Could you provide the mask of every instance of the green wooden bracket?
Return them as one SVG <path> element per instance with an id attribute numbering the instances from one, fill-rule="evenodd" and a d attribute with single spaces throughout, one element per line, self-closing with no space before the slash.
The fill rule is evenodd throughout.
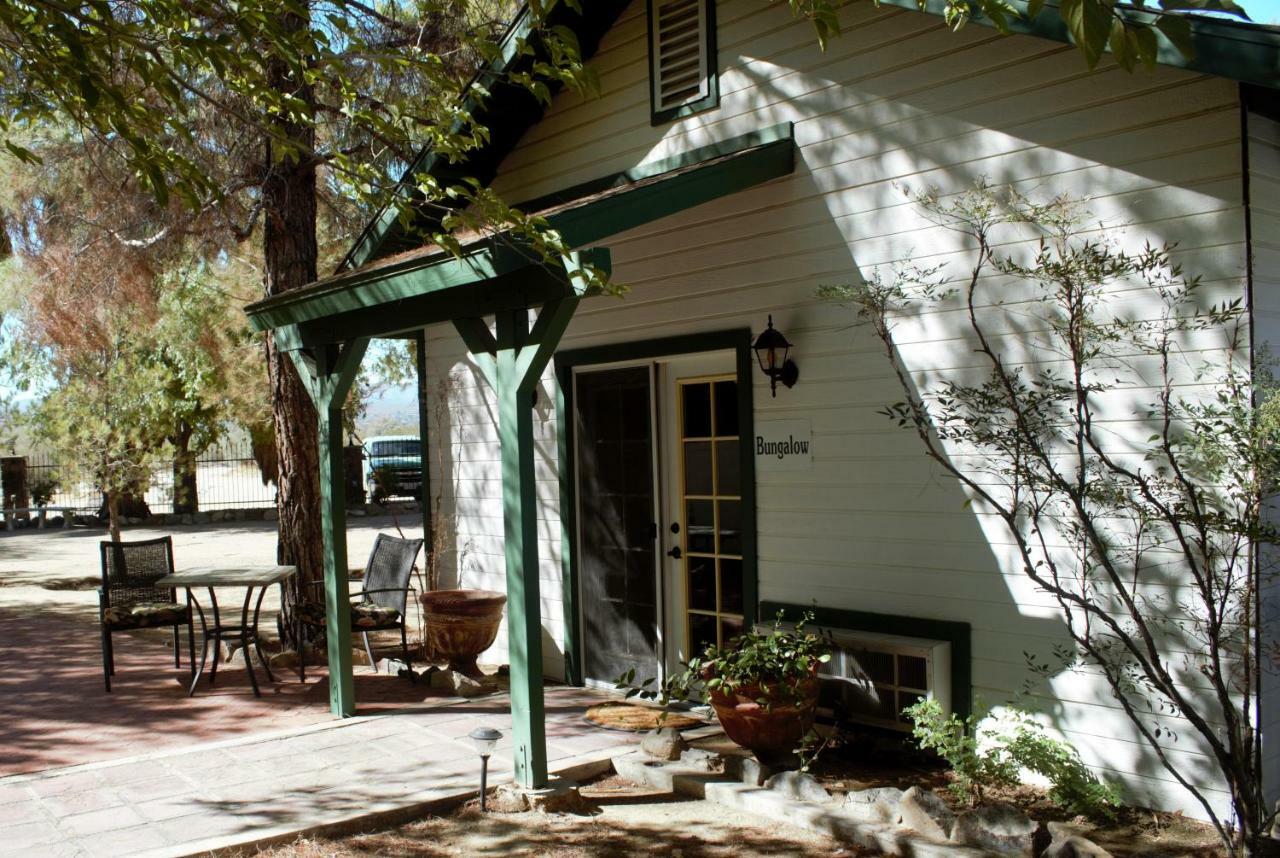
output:
<path id="1" fill-rule="evenodd" d="M 318 379 L 318 370 L 315 357 L 310 351 L 300 350 L 286 350 L 285 354 L 291 359 L 300 381 L 314 405 L 319 409 L 321 400 L 321 394 Z"/>
<path id="2" fill-rule="evenodd" d="M 516 361 L 522 390 L 530 390 L 536 384 L 565 332 L 579 303 L 578 297 L 555 300 L 544 305 L 528 336 L 528 344 L 519 350 Z"/>
<path id="3" fill-rule="evenodd" d="M 369 339 L 363 338 L 348 343 L 340 347 L 332 346 L 320 350 L 321 360 L 317 360 L 318 375 L 320 390 L 325 405 L 341 408 L 357 376 L 360 364 L 369 344 Z M 322 404 L 317 402 L 317 408 Z"/>

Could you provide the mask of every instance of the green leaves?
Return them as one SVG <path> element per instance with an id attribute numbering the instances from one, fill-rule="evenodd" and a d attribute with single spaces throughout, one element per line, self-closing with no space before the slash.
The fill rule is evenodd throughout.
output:
<path id="1" fill-rule="evenodd" d="M 1110 40 L 1113 15 L 1113 6 L 1100 0 L 1063 0 L 1059 10 L 1062 17 L 1090 69 L 1095 68 Z"/>

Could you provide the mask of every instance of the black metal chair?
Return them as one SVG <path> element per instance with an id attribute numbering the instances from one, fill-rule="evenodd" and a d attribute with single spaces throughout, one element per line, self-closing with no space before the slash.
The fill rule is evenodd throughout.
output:
<path id="1" fill-rule="evenodd" d="M 177 603 L 175 590 L 155 587 L 155 581 L 174 572 L 172 540 L 169 536 L 157 539 L 129 542 L 101 541 L 102 584 L 99 590 L 99 600 L 105 689 L 111 693 L 111 677 L 114 673 L 113 633 L 138 629 L 172 627 L 175 667 L 180 667 L 179 627 L 186 625 L 188 632 L 189 663 L 193 676 L 195 668 L 194 632 L 190 599 L 186 604 Z"/>
<path id="2" fill-rule="evenodd" d="M 409 591 L 415 591 L 410 582 L 415 561 L 424 541 L 420 539 L 405 539 L 378 533 L 363 575 L 361 592 L 349 596 L 354 600 L 350 607 L 352 632 L 361 632 L 371 668 L 378 672 L 368 632 L 399 629 L 401 638 L 403 659 L 412 681 L 416 682 L 407 645 L 406 609 Z M 299 617 L 303 623 L 323 629 L 327 626 L 324 602 L 305 601 L 299 607 Z M 299 646 L 299 661 L 300 675 L 305 681 L 305 646 Z M 323 586 L 323 581 L 310 582 L 313 587 Z"/>

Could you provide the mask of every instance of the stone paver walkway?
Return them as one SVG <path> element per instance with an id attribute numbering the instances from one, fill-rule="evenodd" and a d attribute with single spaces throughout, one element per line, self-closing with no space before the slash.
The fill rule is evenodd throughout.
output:
<path id="1" fill-rule="evenodd" d="M 490 764 L 491 783 L 501 783 L 511 777 L 509 700 L 504 694 L 471 701 L 454 699 L 435 706 L 296 728 L 288 732 L 208 743 L 184 749 L 0 778 L 0 856 L 166 856 L 189 855 L 423 805 L 477 789 L 478 759 L 467 735 L 479 725 L 493 726 L 505 733 Z M 638 741 L 636 735 L 595 729 L 581 717 L 586 707 L 603 699 L 601 694 L 574 688 L 548 688 L 546 701 L 548 752 L 553 772 L 608 756 Z"/>

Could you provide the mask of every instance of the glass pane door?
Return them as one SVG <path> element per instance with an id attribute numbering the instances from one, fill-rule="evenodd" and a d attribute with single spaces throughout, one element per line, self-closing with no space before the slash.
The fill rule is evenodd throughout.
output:
<path id="1" fill-rule="evenodd" d="M 578 373 L 575 381 L 579 546 L 585 676 L 608 684 L 632 667 L 640 679 L 658 675 L 659 652 L 655 467 L 651 367 L 643 366 Z"/>
<path id="2" fill-rule="evenodd" d="M 707 643 L 724 645 L 743 631 L 743 573 L 741 531 L 741 502 L 737 382 L 733 374 L 677 380 L 677 428 L 679 439 L 679 494 L 683 524 L 683 558 L 686 600 L 685 621 L 689 656 L 700 654 Z"/>

